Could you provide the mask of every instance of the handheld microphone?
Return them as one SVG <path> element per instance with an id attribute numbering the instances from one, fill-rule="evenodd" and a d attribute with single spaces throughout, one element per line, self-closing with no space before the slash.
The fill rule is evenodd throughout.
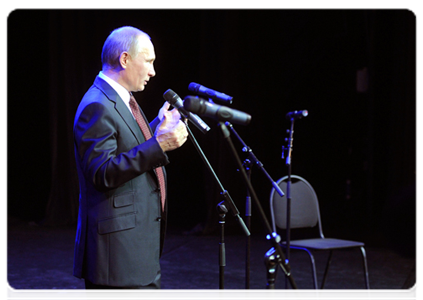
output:
<path id="1" fill-rule="evenodd" d="M 210 129 L 210 128 L 201 118 L 194 114 L 184 109 L 183 103 L 181 99 L 173 90 L 169 89 L 163 94 L 164 99 L 176 108 L 177 108 L 181 115 L 193 123 L 203 134 L 207 133 Z"/>
<path id="2" fill-rule="evenodd" d="M 286 119 L 290 120 L 293 119 L 299 119 L 308 115 L 308 111 L 306 110 L 300 110 L 302 111 L 298 111 L 288 112 L 286 115 Z"/>
<path id="3" fill-rule="evenodd" d="M 188 87 L 188 90 L 200 96 L 206 97 L 223 104 L 231 104 L 232 102 L 233 97 L 230 96 L 223 93 L 218 92 L 201 85 L 193 82 L 191 82 Z"/>
<path id="4" fill-rule="evenodd" d="M 200 115 L 212 118 L 219 121 L 227 121 L 238 124 L 243 125 L 247 125 L 251 119 L 251 115 L 241 111 L 233 109 L 228 108 L 228 107 L 210 103 L 210 102 L 195 96 L 188 96 L 184 98 L 184 108 L 187 110 Z"/>

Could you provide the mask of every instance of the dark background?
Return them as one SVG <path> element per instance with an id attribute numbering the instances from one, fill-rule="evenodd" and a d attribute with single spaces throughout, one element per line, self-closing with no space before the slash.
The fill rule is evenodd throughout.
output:
<path id="1" fill-rule="evenodd" d="M 281 148 L 290 124 L 285 118 L 286 112 L 307 109 L 310 115 L 295 122 L 292 173 L 306 178 L 314 187 L 319 197 L 325 235 L 341 230 L 343 235 L 376 243 L 376 236 L 391 245 L 407 242 L 413 252 L 415 242 L 416 108 L 416 19 L 411 11 L 401 10 L 31 10 L 16 10 L 9 14 L 8 25 L 8 216 L 48 226 L 76 226 L 78 204 L 78 184 L 73 152 L 72 121 L 79 102 L 101 68 L 100 56 L 103 43 L 110 32 L 119 26 L 132 25 L 150 34 L 155 47 L 157 59 L 155 65 L 157 76 L 150 81 L 145 91 L 135 95 L 149 119 L 153 119 L 164 102 L 162 95 L 169 87 L 183 98 L 189 94 L 187 87 L 190 82 L 196 82 L 234 97 L 231 107 L 250 113 L 253 121 L 247 126 L 234 125 L 237 131 L 275 180 L 287 174 L 285 163 L 281 158 Z M 192 143 L 188 141 L 182 148 L 169 153 L 171 163 L 167 168 L 169 179 L 169 228 L 187 230 L 202 222 L 205 232 L 211 232 L 217 221 L 215 206 L 220 201 L 219 190 L 205 168 Z M 193 132 L 222 182 L 244 216 L 246 189 L 230 151 L 222 137 L 215 121 L 204 118 L 212 129 L 206 136 L 191 126 Z M 253 185 L 267 214 L 271 185 L 260 171 L 254 167 L 252 174 Z M 262 230 L 258 212 L 253 208 L 253 229 Z M 242 160 L 246 158 L 238 141 L 232 136 Z M 356 78 L 359 70 L 368 76 Z M 228 227 L 234 221 L 228 216 Z"/>

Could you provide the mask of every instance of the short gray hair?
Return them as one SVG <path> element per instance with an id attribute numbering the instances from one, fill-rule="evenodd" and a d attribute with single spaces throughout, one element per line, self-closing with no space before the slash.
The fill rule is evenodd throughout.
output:
<path id="1" fill-rule="evenodd" d="M 103 46 L 101 57 L 102 64 L 104 69 L 110 68 L 115 69 L 119 67 L 119 58 L 122 52 L 128 52 L 132 57 L 136 57 L 141 50 L 138 37 L 143 35 L 148 37 L 150 40 L 150 37 L 144 32 L 134 27 L 129 26 L 125 26 L 113 30 L 106 40 Z"/>

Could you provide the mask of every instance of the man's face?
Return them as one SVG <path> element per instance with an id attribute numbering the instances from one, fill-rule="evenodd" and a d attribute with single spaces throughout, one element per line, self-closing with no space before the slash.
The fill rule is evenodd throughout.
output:
<path id="1" fill-rule="evenodd" d="M 139 36 L 140 42 L 140 46 L 141 52 L 135 57 L 129 57 L 129 58 L 125 74 L 127 84 L 128 84 L 130 91 L 136 92 L 144 90 L 147 83 L 151 77 L 155 76 L 155 70 L 153 64 L 156 57 L 155 56 L 154 47 L 151 41 L 147 37 Z"/>

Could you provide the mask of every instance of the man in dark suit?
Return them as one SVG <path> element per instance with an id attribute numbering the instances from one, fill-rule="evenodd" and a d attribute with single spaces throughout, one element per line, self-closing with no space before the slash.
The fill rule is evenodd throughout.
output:
<path id="1" fill-rule="evenodd" d="M 150 78 L 155 76 L 154 62 L 155 58 L 154 48 L 149 36 L 145 33 L 133 27 L 123 27 L 115 30 L 108 37 L 103 47 L 102 56 L 103 69 L 95 80 L 93 85 L 84 96 L 77 110 L 74 123 L 74 144 L 80 188 L 80 201 L 77 233 L 75 243 L 74 275 L 79 278 L 85 278 L 86 288 L 160 288 L 160 270 L 159 259 L 162 249 L 166 217 L 166 203 L 165 172 L 163 166 L 169 163 L 166 153 L 179 147 L 186 141 L 188 133 L 176 109 L 169 111 L 169 104 L 165 103 L 158 115 L 149 125 L 145 121 L 145 117 L 130 92 L 144 90 Z"/>

